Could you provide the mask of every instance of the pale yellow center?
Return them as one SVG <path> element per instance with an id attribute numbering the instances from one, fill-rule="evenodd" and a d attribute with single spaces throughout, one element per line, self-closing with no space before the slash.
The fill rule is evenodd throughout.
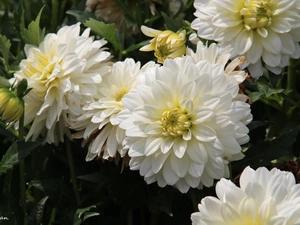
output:
<path id="1" fill-rule="evenodd" d="M 246 0 L 246 2 L 243 7 L 240 11 L 240 13 L 243 17 L 245 28 L 248 30 L 253 30 L 257 28 L 266 28 L 270 26 L 271 22 L 271 18 L 272 14 L 270 9 L 268 5 L 268 1 L 266 0 Z"/>
<path id="2" fill-rule="evenodd" d="M 116 102 L 117 101 L 121 101 L 124 95 L 127 93 L 127 89 L 123 87 L 121 88 L 120 88 L 115 97 Z"/>
<path id="3" fill-rule="evenodd" d="M 175 108 L 165 111 L 162 115 L 161 122 L 162 120 L 163 133 L 165 136 L 169 136 L 176 137 L 180 136 L 191 127 L 191 118 L 186 111 L 182 111 L 182 110 L 176 107 Z"/>
<path id="4" fill-rule="evenodd" d="M 56 63 L 61 63 L 59 62 L 51 62 L 50 64 L 50 61 L 46 55 L 41 52 L 37 51 L 35 51 L 35 57 L 31 60 L 29 60 L 24 63 L 26 67 L 23 71 L 26 77 L 28 78 L 32 78 L 35 80 L 34 87 L 35 91 L 40 97 L 44 97 L 46 94 L 47 89 L 51 87 L 57 86 L 57 79 L 60 79 L 56 76 L 52 75 L 54 69 L 56 65 Z"/>

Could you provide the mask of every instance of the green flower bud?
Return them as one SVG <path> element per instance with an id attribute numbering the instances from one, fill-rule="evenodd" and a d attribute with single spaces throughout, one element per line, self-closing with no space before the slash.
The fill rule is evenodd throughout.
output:
<path id="1" fill-rule="evenodd" d="M 0 88 L 0 115 L 1 119 L 9 123 L 10 122 L 16 122 L 22 115 L 24 111 L 24 103 L 22 98 L 20 98 L 13 92 L 7 88 Z"/>

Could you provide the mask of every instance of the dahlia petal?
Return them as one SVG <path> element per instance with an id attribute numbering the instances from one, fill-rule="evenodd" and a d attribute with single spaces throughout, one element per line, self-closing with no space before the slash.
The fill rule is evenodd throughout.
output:
<path id="1" fill-rule="evenodd" d="M 147 137 L 145 148 L 145 152 L 144 150 L 145 156 L 147 156 L 151 155 L 158 150 L 160 146 L 163 139 L 164 138 L 150 137 L 148 139 Z"/>
<path id="2" fill-rule="evenodd" d="M 267 51 L 263 51 L 262 58 L 265 63 L 269 66 L 271 67 L 275 67 L 279 66 L 281 60 L 281 56 L 280 54 L 272 53 L 271 53 Z"/>
<path id="3" fill-rule="evenodd" d="M 191 130 L 192 130 L 193 135 L 200 141 L 207 142 L 214 140 L 216 137 L 216 133 L 212 128 L 208 126 L 203 124 L 200 124 L 196 126 L 193 126 Z"/>
<path id="4" fill-rule="evenodd" d="M 214 26 L 221 27 L 231 27 L 236 26 L 241 23 L 242 23 L 242 21 L 239 14 L 237 12 L 236 14 L 231 12 L 225 11 L 226 12 L 222 12 L 216 15 L 212 18 L 212 23 Z"/>
<path id="5" fill-rule="evenodd" d="M 189 166 L 189 159 L 187 155 L 185 155 L 181 158 L 178 158 L 175 154 L 171 154 L 170 157 L 170 163 L 173 170 L 177 176 L 182 178 L 183 177 L 185 176 L 188 170 Z"/>
<path id="6" fill-rule="evenodd" d="M 187 153 L 192 160 L 197 163 L 204 165 L 208 160 L 208 155 L 206 150 L 204 146 L 200 143 L 195 140 L 192 139 L 192 140 L 188 142 L 188 144 Z"/>
<path id="7" fill-rule="evenodd" d="M 279 13 L 283 12 L 289 8 L 293 5 L 295 1 L 294 0 L 290 1 L 292 0 L 273 0 L 272 4 L 274 4 L 276 10 L 274 10 L 273 14 L 276 15 L 281 14 Z"/>
<path id="8" fill-rule="evenodd" d="M 259 59 L 257 62 L 249 65 L 248 65 L 247 69 L 248 68 L 252 77 L 256 78 L 260 77 L 263 73 L 263 69 L 261 60 Z"/>
<path id="9" fill-rule="evenodd" d="M 264 39 L 262 39 L 262 44 L 265 49 L 269 52 L 275 54 L 279 54 L 281 50 L 281 45 L 282 47 L 281 41 L 277 33 L 273 32 L 274 31 L 269 30 L 268 37 Z"/>
<path id="10" fill-rule="evenodd" d="M 175 185 L 178 190 L 182 193 L 187 193 L 190 188 L 190 187 L 186 182 L 185 180 L 181 178 L 182 179 L 179 179 L 178 183 L 177 181 Z"/>
<path id="11" fill-rule="evenodd" d="M 272 22 L 270 26 L 270 27 L 274 32 L 281 33 L 286 33 L 290 31 L 291 29 L 290 23 L 286 20 L 282 18 L 278 17 L 274 17 L 273 19 L 272 17 Z"/>
<path id="12" fill-rule="evenodd" d="M 154 174 L 158 174 L 159 172 L 162 168 L 167 158 L 169 157 L 170 153 L 162 154 L 164 153 L 160 153 L 156 152 L 158 153 L 153 154 L 152 159 L 152 170 Z"/>
<path id="13" fill-rule="evenodd" d="M 194 177 L 198 177 L 200 178 L 204 170 L 204 164 L 192 163 L 190 163 L 188 171 L 190 175 Z"/>
<path id="14" fill-rule="evenodd" d="M 187 143 L 187 142 L 180 137 L 179 137 L 175 139 L 173 146 L 173 151 L 175 155 L 179 158 L 182 158 L 184 155 L 186 151 Z"/>
<path id="15" fill-rule="evenodd" d="M 139 157 L 144 155 L 145 142 L 142 138 L 140 139 L 139 139 L 133 143 L 128 152 L 128 155 L 131 157 Z M 126 140 L 129 138 L 125 139 Z"/>
<path id="16" fill-rule="evenodd" d="M 166 154 L 172 147 L 174 143 L 175 139 L 172 137 L 166 137 L 168 138 L 164 138 L 162 141 L 161 146 L 161 150 L 163 154 Z"/>
<path id="17" fill-rule="evenodd" d="M 257 35 L 258 33 L 261 37 L 266 38 L 267 37 L 269 33 L 267 29 L 262 27 L 256 29 Z"/>
<path id="18" fill-rule="evenodd" d="M 252 47 L 253 41 L 253 32 L 252 30 L 248 31 L 245 29 L 239 33 L 236 39 L 235 46 L 235 50 L 238 54 L 242 55 L 246 52 Z"/>
<path id="19" fill-rule="evenodd" d="M 235 209 L 228 204 L 229 203 L 224 203 L 221 208 L 221 211 L 223 219 L 226 224 L 235 224 L 233 223 L 239 224 L 243 224 L 243 220 L 242 219 Z"/>
<path id="20" fill-rule="evenodd" d="M 151 163 L 151 157 L 145 157 L 141 164 L 140 163 L 140 167 L 139 171 L 141 176 L 145 176 L 145 174 L 146 174 L 150 171 L 151 171 L 152 164 Z"/>
<path id="21" fill-rule="evenodd" d="M 255 64 L 261 57 L 263 51 L 263 47 L 261 42 L 261 38 L 255 33 L 254 33 L 253 38 L 253 42 L 256 45 L 249 49 L 250 50 L 246 53 L 246 57 L 248 61 L 252 64 Z"/>
<path id="22" fill-rule="evenodd" d="M 146 36 L 150 37 L 154 37 L 160 34 L 162 31 L 153 29 L 143 25 L 141 26 L 141 30 Z"/>
<path id="23" fill-rule="evenodd" d="M 176 174 L 172 169 L 171 166 L 170 159 L 168 158 L 165 163 L 163 169 L 163 176 L 166 181 L 168 185 L 174 185 L 177 181 L 178 183 L 179 178 Z"/>

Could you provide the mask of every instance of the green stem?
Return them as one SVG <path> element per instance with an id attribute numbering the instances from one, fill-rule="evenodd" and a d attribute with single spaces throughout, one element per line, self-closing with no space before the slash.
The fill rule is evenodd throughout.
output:
<path id="1" fill-rule="evenodd" d="M 58 21 L 58 15 L 59 17 L 58 13 L 59 5 L 58 0 L 52 0 L 52 24 L 51 22 L 53 32 L 55 32 L 57 27 Z"/>
<path id="2" fill-rule="evenodd" d="M 56 210 L 55 206 L 52 210 L 50 219 L 49 224 L 50 225 L 54 224 L 56 214 Z"/>
<path id="3" fill-rule="evenodd" d="M 127 214 L 127 225 L 133 225 L 133 213 L 132 209 L 128 209 Z"/>
<path id="4" fill-rule="evenodd" d="M 25 19 L 27 23 L 30 23 L 32 20 L 31 11 L 30 0 L 24 0 L 24 7 Z"/>
<path id="5" fill-rule="evenodd" d="M 290 59 L 290 65 L 288 67 L 288 74 L 287 89 L 290 90 L 296 90 L 296 78 L 297 74 L 296 73 L 296 69 L 295 65 L 297 64 L 297 60 L 295 59 Z"/>
<path id="6" fill-rule="evenodd" d="M 15 130 L 11 128 L 7 128 L 6 124 L 0 121 L 0 126 L 4 128 L 14 135 L 16 138 L 19 138 L 19 133 L 15 131 Z"/>
<path id="7" fill-rule="evenodd" d="M 23 211 L 24 221 L 24 225 L 27 225 L 28 221 L 27 221 L 26 202 L 26 181 L 25 176 L 26 178 L 25 163 L 25 159 L 21 159 L 23 160 L 20 160 L 20 190 L 21 200 L 21 204 Z M 24 139 L 24 113 L 23 113 L 19 121 L 19 127 L 18 131 L 19 135 L 19 141 L 23 141 Z"/>
<path id="8" fill-rule="evenodd" d="M 73 188 L 76 200 L 78 206 L 80 206 L 81 202 L 80 198 L 79 191 L 77 183 L 77 178 L 75 172 L 74 163 L 71 148 L 70 141 L 66 136 L 65 140 L 66 144 L 66 148 L 68 157 L 69 166 L 71 177 Z"/>

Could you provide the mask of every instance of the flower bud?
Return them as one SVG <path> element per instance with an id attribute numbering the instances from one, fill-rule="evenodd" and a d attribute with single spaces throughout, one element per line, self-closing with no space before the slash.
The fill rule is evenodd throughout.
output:
<path id="1" fill-rule="evenodd" d="M 10 122 L 16 122 L 22 115 L 24 111 L 24 103 L 22 98 L 20 98 L 13 92 L 7 88 L 0 88 L 0 115 L 1 119 L 9 123 Z"/>
<path id="2" fill-rule="evenodd" d="M 167 30 L 163 31 L 157 30 L 143 26 L 141 28 L 142 32 L 147 36 L 152 37 L 154 38 L 150 41 L 150 44 L 139 49 L 142 51 L 154 51 L 154 54 L 157 59 L 158 63 L 163 63 L 165 59 L 170 58 L 174 58 L 183 56 L 186 52 L 185 39 L 186 41 L 186 32 L 187 31 L 183 30 L 178 33 L 174 33 L 173 31 Z"/>

